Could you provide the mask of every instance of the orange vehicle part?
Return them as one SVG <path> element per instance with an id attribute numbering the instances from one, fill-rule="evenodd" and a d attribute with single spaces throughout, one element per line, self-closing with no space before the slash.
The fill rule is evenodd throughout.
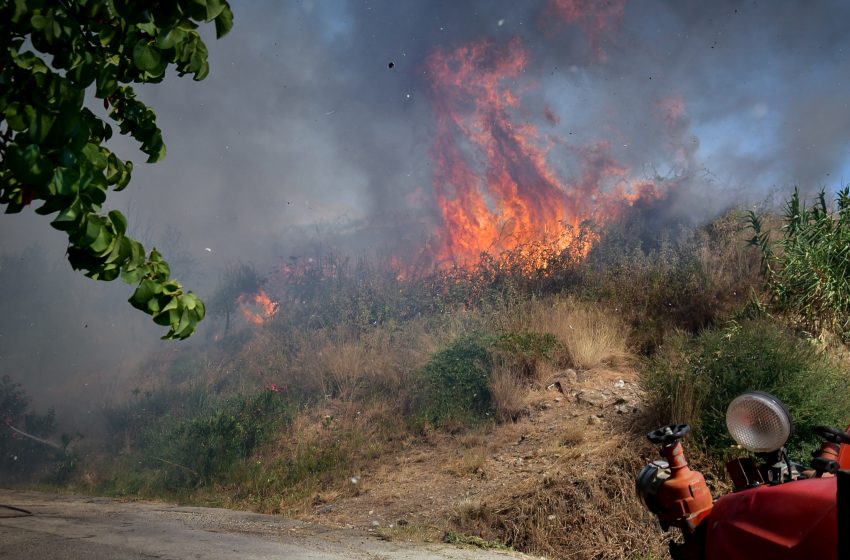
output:
<path id="1" fill-rule="evenodd" d="M 850 469 L 850 445 L 842 445 L 840 450 L 838 454 L 838 462 L 842 470 L 843 469 Z M 850 426 L 848 426 L 846 430 L 850 434 Z"/>
<path id="2" fill-rule="evenodd" d="M 704 518 L 712 512 L 713 499 L 701 473 L 690 469 L 685 458 L 681 440 L 665 445 L 662 449 L 662 453 L 669 465 L 671 475 L 658 490 L 658 499 L 663 511 L 657 515 L 663 526 L 676 526 L 692 533 Z"/>

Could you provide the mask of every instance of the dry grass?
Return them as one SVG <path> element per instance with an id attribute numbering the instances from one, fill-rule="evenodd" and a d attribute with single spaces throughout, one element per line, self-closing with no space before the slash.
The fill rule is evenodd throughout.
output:
<path id="1" fill-rule="evenodd" d="M 619 319 L 612 314 L 600 309 L 585 306 L 575 308 L 565 319 L 569 335 L 562 337 L 562 341 L 566 346 L 571 364 L 578 369 L 590 369 L 603 364 L 610 364 L 626 360 L 629 355 L 624 334 L 628 330 Z"/>
<path id="2" fill-rule="evenodd" d="M 614 365 L 630 361 L 631 356 L 627 344 L 627 335 L 628 329 L 617 313 L 598 303 L 592 303 L 575 300 L 569 297 L 553 297 L 529 301 L 505 312 L 500 320 L 500 326 L 515 331 L 529 331 L 553 334 L 563 344 L 566 351 L 565 361 L 576 369 L 590 369 L 602 365 Z"/>
<path id="3" fill-rule="evenodd" d="M 488 455 L 486 447 L 481 447 L 474 449 L 466 450 L 453 462 L 447 467 L 447 471 L 457 476 L 466 477 L 472 475 L 483 475 Z"/>
<path id="4" fill-rule="evenodd" d="M 518 377 L 510 367 L 498 366 L 492 371 L 489 385 L 493 407 L 498 421 L 507 422 L 516 420 L 525 410 L 525 400 L 528 390 L 524 381 Z"/>
<path id="5" fill-rule="evenodd" d="M 371 402 L 377 400 L 387 401 L 400 408 L 405 403 L 413 374 L 443 342 L 442 338 L 433 334 L 420 323 L 412 323 L 401 329 L 378 328 L 366 333 L 352 333 L 342 329 L 332 331 L 324 330 L 297 333 L 293 338 L 291 353 L 278 368 L 276 376 L 272 378 L 276 383 L 292 388 L 305 395 L 349 402 Z M 255 355 L 245 360 L 261 361 L 263 357 Z"/>
<path id="6" fill-rule="evenodd" d="M 658 530 L 656 520 L 641 506 L 634 493 L 634 474 L 641 466 L 640 452 L 644 445 L 624 436 L 615 437 L 596 450 L 596 459 L 588 466 L 587 461 L 566 463 L 561 471 L 539 483 L 535 481 L 506 495 L 498 496 L 487 502 L 463 502 L 456 507 L 453 522 L 459 532 L 504 543 L 521 551 L 557 558 L 577 558 L 597 560 L 616 560 L 646 557 L 664 557 L 664 535 Z"/>
<path id="7" fill-rule="evenodd" d="M 568 447 L 573 447 L 578 445 L 585 441 L 585 437 L 587 429 L 586 425 L 581 425 L 573 423 L 562 429 L 560 441 L 561 445 Z"/>

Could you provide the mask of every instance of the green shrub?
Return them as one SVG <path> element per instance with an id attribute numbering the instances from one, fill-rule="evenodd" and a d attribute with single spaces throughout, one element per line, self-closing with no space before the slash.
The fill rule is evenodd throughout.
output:
<path id="1" fill-rule="evenodd" d="M 754 233 L 751 243 L 762 250 L 768 288 L 773 302 L 779 310 L 790 313 L 810 333 L 817 334 L 825 329 L 832 330 L 846 340 L 850 339 L 850 220 L 850 187 L 846 187 L 837 194 L 835 208 L 828 206 L 824 191 L 820 192 L 816 203 L 808 208 L 800 199 L 799 193 L 796 189 L 786 205 L 783 217 L 782 237 L 773 244 L 769 231 L 764 230 L 762 217 L 750 212 L 750 225 Z"/>
<path id="2" fill-rule="evenodd" d="M 477 423 L 491 416 L 493 412 L 488 384 L 493 364 L 489 337 L 478 335 L 467 335 L 456 340 L 451 345 L 435 354 L 417 375 L 417 393 L 415 397 L 417 413 L 420 419 L 438 426 L 448 426 L 458 423 L 462 424 Z"/>
<path id="3" fill-rule="evenodd" d="M 536 378 L 538 364 L 542 361 L 554 361 L 564 353 L 564 347 L 553 333 L 529 332 L 513 332 L 505 333 L 497 337 L 492 345 L 496 357 L 505 365 L 510 367 L 524 378 Z"/>
<path id="4" fill-rule="evenodd" d="M 766 318 L 742 323 L 721 329 L 709 329 L 694 337 L 681 334 L 664 345 L 642 371 L 642 382 L 658 424 L 686 422 L 693 426 L 694 440 L 705 450 L 717 456 L 734 443 L 725 428 L 725 410 L 733 398 L 743 392 L 751 390 L 767 391 L 783 401 L 794 416 L 794 430 L 789 445 L 797 458 L 805 457 L 802 451 L 814 448 L 816 441 L 811 434 L 812 426 L 822 424 L 844 428 L 850 420 L 850 378 L 810 341 L 798 337 Z"/>
<path id="5" fill-rule="evenodd" d="M 266 390 L 252 397 L 234 397 L 212 412 L 173 426 L 166 422 L 152 428 L 145 434 L 137 454 L 145 458 L 143 468 L 160 470 L 164 478 L 163 484 L 170 488 L 188 488 L 208 483 L 218 478 L 226 476 L 236 464 L 250 456 L 276 429 L 291 423 L 297 408 L 287 395 L 277 390 Z"/>
<path id="6" fill-rule="evenodd" d="M 30 478 L 34 475 L 45 475 L 52 474 L 55 479 L 66 477 L 75 465 L 76 458 L 66 453 L 66 449 L 58 449 L 22 435 L 20 431 L 48 441 L 56 432 L 55 414 L 52 408 L 45 414 L 38 414 L 30 410 L 30 399 L 19 383 L 14 381 L 8 376 L 1 376 L 0 381 L 0 475 L 7 479 L 13 480 Z M 71 438 L 63 433 L 62 440 L 66 448 Z"/>

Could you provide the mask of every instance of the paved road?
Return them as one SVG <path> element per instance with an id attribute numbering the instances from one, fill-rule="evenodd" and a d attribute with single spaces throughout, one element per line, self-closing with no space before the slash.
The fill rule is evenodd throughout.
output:
<path id="1" fill-rule="evenodd" d="M 413 560 L 505 560 L 524 557 L 520 555 L 431 544 L 418 545 L 386 542 L 362 533 L 329 529 L 279 517 L 223 509 L 182 507 L 142 502 L 125 503 L 110 499 L 67 496 L 0 489 L 0 503 L 30 511 L 31 515 L 0 507 L 0 559 L 53 560 L 123 560 L 160 559 L 244 560 L 277 559 L 297 560 L 386 559 Z"/>

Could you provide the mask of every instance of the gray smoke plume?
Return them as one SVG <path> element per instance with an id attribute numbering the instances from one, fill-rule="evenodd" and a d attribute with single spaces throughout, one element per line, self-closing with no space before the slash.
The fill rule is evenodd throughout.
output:
<path id="1" fill-rule="evenodd" d="M 164 83 L 139 89 L 143 99 L 156 109 L 168 148 L 167 160 L 157 165 L 137 164 L 130 188 L 109 200 L 131 217 L 135 234 L 164 250 L 182 281 L 208 295 L 227 264 L 253 261 L 261 272 L 270 270 L 318 236 L 331 239 L 350 250 L 413 248 L 438 232 L 442 221 L 432 191 L 435 117 L 426 60 L 434 53 L 485 39 L 500 46 L 517 37 L 528 54 L 527 66 L 511 88 L 520 95 L 515 119 L 535 126 L 552 142 L 547 161 L 565 181 L 578 175 L 575 156 L 588 146 L 606 142 L 606 155 L 639 179 L 677 179 L 676 208 L 702 218 L 733 203 L 757 201 L 774 189 L 835 187 L 850 179 L 850 109 L 845 92 L 850 74 L 850 36 L 846 32 L 850 4 L 839 0 L 818 2 L 587 0 L 490 1 L 233 1 L 236 20 L 232 34 L 217 42 L 207 33 L 212 73 L 204 83 L 170 76 Z M 97 284 L 76 276 L 63 260 L 64 240 L 43 218 L 29 213 L 0 218 L 0 371 L 24 382 L 42 403 L 89 411 L 102 399 L 128 389 L 122 383 L 146 352 L 169 352 L 174 344 L 158 342 L 158 329 L 126 304 L 129 286 Z M 117 138 L 113 147 L 127 159 L 142 161 L 131 142 Z M 683 113 L 669 121 L 671 102 Z"/>

